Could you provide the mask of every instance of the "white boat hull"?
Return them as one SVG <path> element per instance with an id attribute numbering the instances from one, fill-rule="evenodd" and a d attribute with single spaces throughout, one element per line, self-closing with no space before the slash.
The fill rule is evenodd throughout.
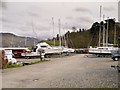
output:
<path id="1" fill-rule="evenodd" d="M 113 50 L 117 50 L 119 48 L 115 47 L 98 47 L 96 48 L 89 48 L 89 54 L 99 54 L 104 55 L 102 54 L 111 55 L 111 53 Z"/>

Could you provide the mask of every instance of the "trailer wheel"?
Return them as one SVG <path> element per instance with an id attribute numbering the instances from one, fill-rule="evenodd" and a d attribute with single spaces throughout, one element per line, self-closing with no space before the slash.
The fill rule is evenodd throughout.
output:
<path id="1" fill-rule="evenodd" d="M 112 59 L 115 61 L 118 61 L 118 58 L 116 57 Z"/>
<path id="2" fill-rule="evenodd" d="M 118 73 L 120 73 L 120 70 L 118 70 Z"/>

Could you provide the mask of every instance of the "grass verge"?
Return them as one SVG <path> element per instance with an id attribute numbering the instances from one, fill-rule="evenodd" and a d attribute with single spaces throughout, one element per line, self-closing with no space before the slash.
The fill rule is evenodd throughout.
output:
<path id="1" fill-rule="evenodd" d="M 50 61 L 51 60 L 41 60 L 43 61 L 38 60 L 40 61 L 32 62 L 28 65 L 37 64 L 38 63 Z"/>
<path id="2" fill-rule="evenodd" d="M 23 63 L 24 64 L 7 64 L 4 68 L 4 69 L 11 68 L 15 68 L 22 67 L 28 65 L 36 64 L 49 61 L 51 60 L 41 60 L 43 61 L 38 60 L 40 61 L 31 62 L 27 64 Z"/>

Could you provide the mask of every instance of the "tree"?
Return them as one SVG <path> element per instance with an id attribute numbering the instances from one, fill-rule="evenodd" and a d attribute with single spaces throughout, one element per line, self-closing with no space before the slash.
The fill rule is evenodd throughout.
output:
<path id="1" fill-rule="evenodd" d="M 120 35 L 118 38 L 118 46 L 120 49 Z"/>
<path id="2" fill-rule="evenodd" d="M 76 27 L 72 27 L 72 29 L 75 33 L 76 29 L 77 31 Z"/>
<path id="3" fill-rule="evenodd" d="M 59 34 L 57 34 L 56 40 L 59 40 Z"/>
<path id="4" fill-rule="evenodd" d="M 79 33 L 80 32 L 83 30 L 79 29 Z"/>

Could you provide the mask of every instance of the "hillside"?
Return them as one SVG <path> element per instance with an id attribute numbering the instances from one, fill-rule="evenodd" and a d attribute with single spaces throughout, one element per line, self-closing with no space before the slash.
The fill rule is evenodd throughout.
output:
<path id="1" fill-rule="evenodd" d="M 30 37 L 26 37 L 28 38 L 24 37 L 18 36 L 11 33 L 0 33 L 1 40 L 0 41 L 1 44 L 0 47 L 23 47 L 27 46 L 28 47 L 34 46 L 34 41 L 35 43 L 35 44 L 40 40 Z M 26 45 L 25 46 L 25 41 L 26 41 Z"/>
<path id="2" fill-rule="evenodd" d="M 80 48 L 84 48 L 90 46 L 97 46 L 98 45 L 99 33 L 100 24 L 96 22 L 95 22 L 89 30 L 84 31 L 80 32 L 80 31 L 75 33 L 75 32 L 70 33 L 69 35 L 71 40 L 74 45 L 75 46 L 71 46 L 70 42 L 68 42 L 69 47 Z M 108 37 L 108 43 L 112 43 L 113 45 L 114 42 L 115 28 L 114 26 L 115 22 L 110 19 L 109 22 Z M 118 44 L 118 40 L 117 40 L 120 35 L 120 23 L 116 23 L 116 43 Z M 103 33 L 102 35 L 103 31 L 101 31 L 101 42 L 102 44 L 102 39 L 103 35 Z M 107 23 L 103 24 L 105 25 L 105 31 L 107 28 Z"/>
<path id="3" fill-rule="evenodd" d="M 81 28 L 79 31 L 75 32 L 69 32 L 69 31 L 65 34 L 66 40 L 67 38 L 67 43 L 68 47 L 77 48 L 86 48 L 90 46 L 97 46 L 98 44 L 99 34 L 100 26 L 100 24 L 102 29 L 101 32 L 101 44 L 102 42 L 103 33 L 102 35 L 103 32 L 103 27 L 102 27 L 104 24 L 105 28 L 104 30 L 107 30 L 107 25 L 108 23 L 106 22 L 109 22 L 108 37 L 108 43 L 112 43 L 112 44 L 114 43 L 115 27 L 116 25 L 116 44 L 118 44 L 118 40 L 117 40 L 120 35 L 120 23 L 117 22 L 116 24 L 114 21 L 114 19 L 109 19 L 109 20 L 103 23 L 104 22 L 99 23 L 97 22 L 93 23 L 92 27 L 90 29 L 81 31 Z M 53 45 L 53 38 L 52 40 L 48 40 L 45 42 L 47 42 L 52 45 Z M 58 39 L 59 41 L 58 37 L 54 38 L 57 40 L 57 44 L 59 45 Z M 64 45 L 64 42 L 62 42 L 62 45 Z"/>
<path id="4" fill-rule="evenodd" d="M 93 23 L 92 27 L 89 29 L 88 30 L 80 29 L 77 31 L 76 32 L 75 27 L 71 29 L 74 29 L 73 32 L 69 32 L 69 30 L 65 35 L 66 40 L 68 47 L 77 48 L 86 48 L 90 46 L 97 46 L 98 44 L 99 35 L 100 25 L 102 29 L 101 34 L 101 42 L 102 44 L 102 39 L 103 35 L 102 37 L 103 27 L 102 27 L 104 24 L 105 28 L 104 30 L 108 29 L 107 28 L 107 23 L 108 25 L 109 27 L 108 32 L 108 43 L 114 43 L 115 27 L 116 25 L 116 43 L 119 44 L 118 40 L 117 40 L 120 35 L 120 23 L 116 22 L 115 24 L 114 19 L 110 19 L 107 21 L 106 19 L 106 22 L 102 23 L 104 22 L 99 23 L 97 22 Z M 35 42 L 35 46 L 39 41 L 39 40 L 34 38 L 28 37 L 27 38 L 25 37 L 17 36 L 13 34 L 9 33 L 0 33 L 0 37 L 1 37 L 0 43 L 2 43 L 2 45 L 0 45 L 0 46 L 7 47 L 15 46 L 17 47 L 21 46 L 22 47 L 27 46 L 29 47 L 34 46 L 34 40 Z M 49 44 L 54 46 L 53 39 L 49 39 L 47 40 L 43 40 L 41 41 L 45 41 Z M 55 39 L 57 47 L 59 44 L 59 35 L 57 35 Z M 62 44 L 64 47 L 65 43 L 64 40 L 62 39 Z M 62 36 L 61 36 L 61 38 L 65 38 Z M 25 46 L 25 42 L 26 40 L 26 44 Z M 108 24 L 107 22 L 108 22 L 110 23 Z"/>

